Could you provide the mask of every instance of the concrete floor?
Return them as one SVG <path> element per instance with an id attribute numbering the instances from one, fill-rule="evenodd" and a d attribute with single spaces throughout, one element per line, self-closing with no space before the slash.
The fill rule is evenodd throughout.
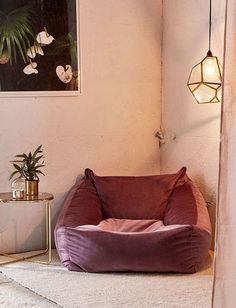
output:
<path id="1" fill-rule="evenodd" d="M 47 299 L 16 283 L 12 280 L 6 277 L 0 272 L 0 307 L 3 308 L 10 308 L 8 307 L 15 308 L 29 308 L 33 307 L 42 308 L 51 308 L 62 307 Z"/>

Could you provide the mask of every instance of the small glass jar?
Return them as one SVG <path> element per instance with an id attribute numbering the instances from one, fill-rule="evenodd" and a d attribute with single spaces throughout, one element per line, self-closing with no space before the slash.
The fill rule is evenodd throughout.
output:
<path id="1" fill-rule="evenodd" d="M 21 199 L 24 198 L 25 184 L 25 179 L 23 178 L 18 178 L 12 182 L 11 186 L 12 190 L 12 194 L 13 198 L 17 199 Z"/>

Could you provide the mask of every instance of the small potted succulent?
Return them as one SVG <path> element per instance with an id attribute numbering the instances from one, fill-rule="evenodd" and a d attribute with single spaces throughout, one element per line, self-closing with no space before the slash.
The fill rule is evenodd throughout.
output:
<path id="1" fill-rule="evenodd" d="M 23 154 L 19 154 L 15 156 L 16 160 L 11 161 L 13 164 L 14 169 L 15 169 L 10 176 L 9 180 L 10 180 L 14 178 L 20 179 L 18 178 L 24 178 L 25 180 L 25 191 L 26 195 L 30 196 L 34 196 L 38 195 L 38 192 L 39 174 L 44 175 L 45 175 L 41 170 L 41 168 L 45 166 L 44 163 L 43 159 L 44 157 L 42 149 L 42 145 L 41 145 L 37 147 L 37 148 L 33 153 L 29 151 L 28 155 L 24 153 Z"/>

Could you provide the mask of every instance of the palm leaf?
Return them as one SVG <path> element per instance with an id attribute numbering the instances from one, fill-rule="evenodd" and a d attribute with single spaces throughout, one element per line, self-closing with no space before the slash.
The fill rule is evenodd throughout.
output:
<path id="1" fill-rule="evenodd" d="M 38 163 L 40 159 L 41 159 L 45 156 L 43 155 L 41 155 L 37 157 L 34 159 L 35 164 L 36 163 Z"/>
<path id="2" fill-rule="evenodd" d="M 11 180 L 16 174 L 20 173 L 20 175 L 22 174 L 18 171 L 15 171 L 10 175 L 9 180 Z"/>
<path id="3" fill-rule="evenodd" d="M 42 145 L 38 146 L 38 147 L 34 152 L 32 158 L 35 159 L 38 153 L 42 153 Z"/>
<path id="4" fill-rule="evenodd" d="M 15 157 L 20 158 L 27 158 L 27 155 L 25 153 L 21 154 L 15 155 Z"/>
<path id="5" fill-rule="evenodd" d="M 25 55 L 21 44 L 17 37 L 15 37 L 14 39 L 16 46 L 17 44 L 18 50 L 19 50 L 22 57 L 24 61 L 25 63 L 26 61 L 26 57 L 27 59 L 26 53 Z"/>
<path id="6" fill-rule="evenodd" d="M 12 50 L 11 41 L 9 37 L 7 35 L 6 39 L 6 43 L 8 51 L 8 55 L 11 60 L 12 58 Z"/>
<path id="7" fill-rule="evenodd" d="M 45 176 L 45 175 L 42 171 L 38 170 L 37 169 L 36 173 L 41 174 Z"/>
<path id="8" fill-rule="evenodd" d="M 2 35 L 0 38 L 0 57 L 2 55 L 4 46 L 4 40 L 5 40 Z"/>
<path id="9" fill-rule="evenodd" d="M 44 164 L 40 164 L 39 166 L 38 164 L 35 168 L 35 170 L 36 170 L 45 166 Z"/>
<path id="10" fill-rule="evenodd" d="M 16 63 L 16 48 L 15 44 L 12 43 L 12 47 L 13 51 L 14 60 Z M 11 39 L 12 39 L 12 38 L 11 37 Z"/>
<path id="11" fill-rule="evenodd" d="M 0 56 L 5 52 L 7 52 L 11 64 L 16 61 L 17 57 L 17 50 L 25 63 L 27 60 L 27 47 L 29 48 L 31 45 L 30 41 L 35 41 L 35 35 L 32 29 L 34 12 L 29 6 L 25 6 L 16 9 L 11 12 L 7 15 L 0 11 L 0 32 L 1 36 L 0 41 Z"/>
<path id="12" fill-rule="evenodd" d="M 21 172 L 22 171 L 22 167 L 14 163 L 13 164 L 13 165 L 18 172 Z"/>

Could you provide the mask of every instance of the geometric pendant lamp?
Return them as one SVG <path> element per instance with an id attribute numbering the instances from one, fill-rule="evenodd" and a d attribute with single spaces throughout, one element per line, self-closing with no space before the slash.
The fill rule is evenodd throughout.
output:
<path id="1" fill-rule="evenodd" d="M 208 103 L 217 103 L 221 101 L 222 79 L 222 73 L 221 66 L 217 57 L 212 55 L 211 48 L 211 0 L 210 1 L 209 27 L 209 50 L 205 58 L 199 63 L 192 68 L 188 81 L 187 85 L 189 89 L 199 104 Z"/>

